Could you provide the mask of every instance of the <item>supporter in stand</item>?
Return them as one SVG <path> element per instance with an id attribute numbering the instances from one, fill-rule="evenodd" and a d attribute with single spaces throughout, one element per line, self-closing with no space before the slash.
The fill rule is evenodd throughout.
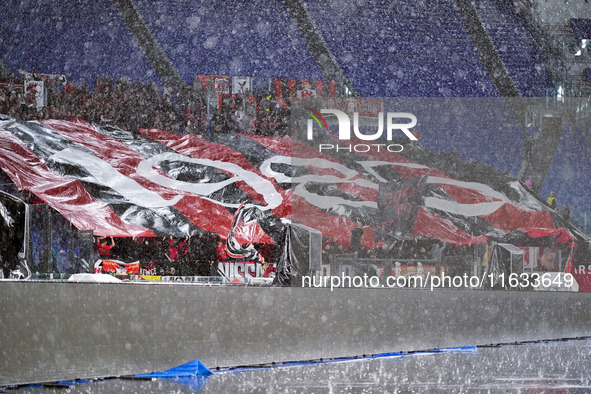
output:
<path id="1" fill-rule="evenodd" d="M 544 248 L 540 251 L 538 259 L 538 266 L 540 271 L 550 272 L 554 272 L 558 271 L 558 262 L 557 256 L 555 252 L 552 248 Z"/>
<path id="2" fill-rule="evenodd" d="M 332 255 L 334 251 L 334 241 L 330 240 L 325 243 L 322 252 L 322 263 L 325 264 L 330 264 L 330 260 Z"/>
<path id="3" fill-rule="evenodd" d="M 429 258 L 427 257 L 429 257 L 427 252 L 426 247 L 421 245 L 418 248 L 413 254 L 412 258 L 416 260 L 424 260 Z"/>
<path id="4" fill-rule="evenodd" d="M 207 133 L 206 121 L 207 105 L 205 94 L 199 86 L 172 93 L 168 89 L 161 93 L 154 82 L 147 84 L 137 83 L 121 78 L 113 82 L 110 76 L 97 75 L 91 86 L 84 80 L 66 82 L 64 78 L 55 78 L 45 79 L 45 87 L 47 94 L 47 109 L 37 109 L 34 90 L 25 95 L 22 86 L 23 78 L 14 78 L 7 84 L 0 88 L 0 112 L 21 120 L 44 119 L 56 119 L 71 120 L 79 118 L 91 122 L 113 125 L 132 132 L 138 138 L 137 129 L 158 128 L 176 134 Z M 247 100 L 242 94 L 224 96 L 222 109 L 214 109 L 215 113 L 209 123 L 209 132 L 224 133 L 247 132 L 271 136 L 287 136 L 290 110 L 276 102 L 271 93 L 264 99 L 260 98 Z M 252 130 L 249 130 L 249 123 L 252 119 Z"/>
<path id="5" fill-rule="evenodd" d="M 28 90 L 26 94 L 24 96 L 25 108 L 23 109 L 26 115 L 26 120 L 31 120 L 35 119 L 37 111 L 36 108 L 36 99 L 34 85 L 32 88 Z"/>
<path id="6" fill-rule="evenodd" d="M 395 240 L 391 246 L 390 249 L 391 247 L 392 256 L 395 258 L 401 259 L 405 258 L 405 240 Z"/>
<path id="7" fill-rule="evenodd" d="M 356 255 L 359 258 L 366 258 L 366 253 L 365 249 L 363 245 L 363 236 L 364 234 L 362 228 L 356 228 L 352 230 L 351 235 L 349 248 L 351 253 Z"/>
<path id="8" fill-rule="evenodd" d="M 218 237 L 217 242 L 216 252 L 218 261 L 223 261 L 228 259 L 226 242 L 220 237 Z"/>
<path id="9" fill-rule="evenodd" d="M 8 106 L 9 108 L 8 98 L 5 89 L 0 89 L 0 113 L 8 113 Z"/>
<path id="10" fill-rule="evenodd" d="M 431 247 L 430 254 L 430 258 L 439 262 L 441 261 L 445 247 L 444 243 L 439 241 L 435 241 L 432 245 Z"/>
<path id="11" fill-rule="evenodd" d="M 175 238 L 171 236 L 168 239 L 168 253 L 165 253 L 165 257 L 166 257 L 169 263 L 170 273 L 178 274 L 181 272 L 181 268 L 179 264 L 179 256 L 181 255 L 185 256 L 186 252 L 185 248 L 188 242 L 188 238 L 184 239 Z"/>
<path id="12" fill-rule="evenodd" d="M 557 205 L 557 201 L 555 192 L 552 192 L 551 191 L 550 196 L 547 201 L 547 205 L 552 209 L 556 209 Z"/>
<path id="13" fill-rule="evenodd" d="M 161 129 L 161 130 L 165 129 L 165 127 L 164 123 L 161 119 L 159 114 L 157 113 L 155 114 L 154 115 L 154 120 L 153 127 L 157 129 Z"/>
<path id="14" fill-rule="evenodd" d="M 340 242 L 337 247 L 337 254 L 347 254 L 348 252 L 347 248 L 342 244 Z"/>
<path id="15" fill-rule="evenodd" d="M 189 267 L 190 263 L 189 259 L 190 255 L 189 251 L 190 249 L 190 245 L 191 237 L 187 236 L 183 241 L 179 243 L 177 260 L 178 262 L 177 267 L 178 265 L 178 274 L 185 276 L 190 275 L 190 271 Z"/>
<path id="16" fill-rule="evenodd" d="M 378 245 L 374 243 L 372 243 L 366 251 L 366 258 L 376 259 L 377 257 Z"/>
<path id="17" fill-rule="evenodd" d="M 382 259 L 389 259 L 393 256 L 392 255 L 390 248 L 387 243 L 382 243 L 380 247 L 377 251 L 376 254 L 377 258 Z"/>
<path id="18" fill-rule="evenodd" d="M 226 133 L 228 130 L 225 118 L 221 110 L 215 110 L 212 117 L 209 122 L 208 127 L 208 134 L 212 135 L 217 134 Z"/>
<path id="19" fill-rule="evenodd" d="M 165 236 L 161 236 L 155 240 L 155 247 L 156 251 L 155 256 L 157 263 L 157 270 L 159 275 L 170 275 L 174 273 L 174 268 L 171 264 L 168 257 L 170 247 L 169 242 L 169 237 Z"/>
<path id="20" fill-rule="evenodd" d="M 40 111 L 37 112 L 37 117 L 36 115 L 37 120 L 51 119 L 50 118 L 49 113 L 47 107 L 43 107 Z"/>
<path id="21" fill-rule="evenodd" d="M 564 220 L 569 221 L 570 217 L 570 210 L 568 204 L 564 203 L 562 208 L 560 212 L 560 214 L 563 218 Z"/>
<path id="22" fill-rule="evenodd" d="M 139 247 L 140 273 L 146 275 L 158 275 L 157 264 L 157 246 L 156 244 L 157 238 L 153 237 L 145 237 L 142 241 Z"/>
<path id="23" fill-rule="evenodd" d="M 199 251 L 197 263 L 197 276 L 209 276 L 217 272 L 217 252 L 216 247 L 217 243 L 214 237 L 211 233 L 203 233 L 199 235 L 199 241 L 198 245 Z"/>
<path id="24" fill-rule="evenodd" d="M 197 275 L 198 269 L 197 263 L 199 259 L 200 249 L 199 236 L 197 235 L 195 236 L 189 236 L 188 240 L 185 257 L 184 258 L 184 275 L 191 276 Z"/>
<path id="25" fill-rule="evenodd" d="M 415 235 L 414 239 L 413 240 L 409 245 L 408 254 L 409 258 L 417 259 L 418 258 L 424 258 L 418 256 L 423 256 L 426 252 L 426 251 L 423 245 L 423 241 L 419 239 L 419 237 Z"/>
<path id="26" fill-rule="evenodd" d="M 531 174 L 525 181 L 524 184 L 525 182 L 525 184 L 528 188 L 533 190 L 533 182 Z"/>
<path id="27" fill-rule="evenodd" d="M 134 238 L 125 237 L 127 238 L 119 238 L 115 247 L 111 251 L 111 257 L 125 262 L 130 263 L 139 260 L 139 248 L 141 243 Z"/>
<path id="28" fill-rule="evenodd" d="M 399 258 L 404 259 L 412 259 L 416 250 L 418 250 L 418 238 L 416 237 L 412 240 L 403 240 L 400 249 L 401 247 L 401 252 Z"/>
<path id="29" fill-rule="evenodd" d="M 115 242 L 112 236 L 107 238 L 108 237 L 103 236 L 97 238 L 96 243 L 98 250 L 99 255 L 101 259 L 109 257 L 111 253 L 111 249 L 115 246 Z"/>

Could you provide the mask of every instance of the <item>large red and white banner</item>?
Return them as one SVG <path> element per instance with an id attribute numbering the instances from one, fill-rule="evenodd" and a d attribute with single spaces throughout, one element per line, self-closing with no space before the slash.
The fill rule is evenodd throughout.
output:
<path id="1" fill-rule="evenodd" d="M 281 219 L 291 217 L 346 245 L 352 229 L 361 226 L 374 227 L 379 185 L 425 175 L 425 187 L 410 233 L 457 243 L 482 242 L 520 229 L 531 237 L 550 237 L 563 244 L 571 242 L 574 236 L 555 222 L 553 211 L 531 196 L 524 186 L 504 180 L 493 187 L 486 184 L 455 179 L 438 169 L 414 162 L 397 153 L 381 152 L 351 154 L 347 152 L 325 153 L 288 138 L 241 135 L 214 136 L 208 139 L 198 135 L 178 136 L 158 129 L 141 130 L 142 137 L 135 139 L 132 133 L 112 127 L 103 127 L 80 121 L 73 122 L 52 120 L 22 123 L 8 118 L 0 121 L 0 166 L 20 189 L 29 190 L 67 217 L 77 228 L 94 230 L 96 235 L 131 236 L 162 235 L 187 236 L 201 229 L 227 235 L 235 212 L 241 204 L 258 207 L 268 218 Z M 270 233 L 257 226 L 253 232 L 256 242 L 272 242 Z"/>
<path id="2" fill-rule="evenodd" d="M 406 179 L 422 177 L 425 185 L 416 204 L 416 211 L 401 228 L 409 230 L 402 237 L 422 236 L 456 244 L 468 244 L 499 240 L 521 246 L 544 243 L 570 248 L 576 241 L 570 227 L 522 184 L 496 173 L 490 173 L 479 182 L 463 179 L 462 168 L 478 171 L 477 164 L 453 163 L 454 157 L 422 154 L 420 150 L 410 150 L 403 155 L 385 151 L 354 152 L 342 151 L 320 152 L 313 147 L 289 138 L 236 134 L 178 136 L 158 129 L 140 130 L 141 137 L 115 127 L 94 125 L 83 121 L 60 121 L 20 122 L 4 116 L 0 120 L 0 166 L 20 190 L 29 190 L 59 212 L 79 229 L 93 230 L 95 235 L 126 237 L 164 235 L 182 237 L 204 231 L 216 232 L 225 238 L 229 232 L 237 209 L 243 204 L 256 207 L 262 212 L 259 220 L 248 225 L 238 241 L 272 245 L 280 241 L 281 220 L 289 218 L 320 231 L 322 235 L 347 246 L 353 229 L 360 227 L 366 229 L 365 243 L 373 242 L 380 185 L 401 182 Z M 446 168 L 454 168 L 454 178 L 446 172 Z"/>
<path id="3" fill-rule="evenodd" d="M 581 235 L 520 183 L 475 163 L 465 163 L 451 155 L 434 155 L 411 149 L 403 154 L 384 151 L 353 152 L 341 151 L 320 152 L 313 147 L 289 138 L 237 134 L 180 136 L 156 129 L 140 129 L 141 137 L 115 127 L 94 125 L 83 121 L 65 121 L 53 120 L 25 122 L 2 116 L 0 120 L 0 166 L 20 190 L 29 190 L 68 219 L 79 230 L 92 230 L 97 235 L 122 237 L 164 235 L 182 237 L 204 231 L 216 232 L 225 238 L 230 231 L 236 210 L 242 205 L 257 207 L 261 213 L 258 220 L 244 227 L 247 231 L 236 233 L 238 243 L 275 244 L 280 241 L 281 221 L 288 218 L 320 231 L 322 235 L 347 246 L 353 229 L 363 226 L 366 234 L 364 242 L 373 243 L 373 231 L 377 229 L 379 187 L 420 176 L 424 183 L 415 211 L 402 226 L 406 232 L 402 237 L 419 236 L 456 244 L 481 243 L 496 240 L 520 246 L 547 246 L 563 248 L 568 256 Z M 587 267 L 574 260 L 570 266 L 581 286 L 581 291 L 591 290 Z M 474 173 L 482 173 L 481 182 L 474 182 Z M 453 178 L 445 171 L 453 167 Z"/>

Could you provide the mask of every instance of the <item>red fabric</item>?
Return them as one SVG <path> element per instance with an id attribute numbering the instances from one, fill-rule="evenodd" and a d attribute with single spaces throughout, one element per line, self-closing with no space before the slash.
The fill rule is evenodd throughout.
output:
<path id="1" fill-rule="evenodd" d="M 441 184 L 435 183 L 442 189 L 451 197 L 456 201 L 461 204 L 469 204 L 490 202 L 497 201 L 502 201 L 497 198 L 483 193 L 476 190 L 448 184 Z M 429 174 L 432 176 L 434 174 Z"/>
<path id="2" fill-rule="evenodd" d="M 283 101 L 283 96 L 281 79 L 277 78 L 274 79 L 275 93 L 277 101 Z"/>
<path id="3" fill-rule="evenodd" d="M 421 235 L 432 238 L 439 239 L 445 242 L 455 244 L 479 244 L 486 243 L 489 239 L 485 236 L 473 237 L 457 227 L 448 219 L 431 214 L 421 207 L 418 211 L 413 232 L 415 234 Z"/>
<path id="4" fill-rule="evenodd" d="M 323 94 L 323 81 L 319 80 L 318 80 L 316 81 L 315 82 L 316 89 L 317 91 L 317 95 L 321 97 Z"/>
<path id="5" fill-rule="evenodd" d="M 294 79 L 288 79 L 287 84 L 288 82 L 288 96 L 290 97 L 295 97 L 296 83 Z"/>
<path id="6" fill-rule="evenodd" d="M 554 221 L 549 211 L 539 211 L 533 212 L 508 203 L 504 204 L 492 214 L 483 216 L 488 221 L 495 227 L 500 229 L 505 232 L 513 231 L 518 229 L 529 228 L 534 228 L 555 229 Z"/>
<path id="7" fill-rule="evenodd" d="M 0 130 L 0 165 L 20 189 L 30 190 L 64 215 L 79 229 L 93 229 L 97 235 L 129 236 L 154 236 L 151 231 L 124 223 L 108 205 L 98 202 L 87 192 L 79 181 L 61 177 L 54 173 L 21 141 L 5 130 Z M 292 218 L 344 244 L 348 244 L 351 230 L 359 226 L 354 220 L 330 211 L 333 207 L 318 208 L 311 199 L 293 189 L 283 189 L 272 176 L 256 167 L 239 152 L 222 143 L 212 143 L 197 135 L 179 136 L 156 129 L 140 130 L 142 135 L 164 145 L 181 154 L 196 158 L 231 163 L 247 173 L 264 179 L 267 191 L 278 199 L 271 213 L 280 218 Z M 125 144 L 100 132 L 84 121 L 69 122 L 49 120 L 40 123 L 76 144 L 82 145 L 122 175 L 122 181 L 130 180 L 166 200 L 181 196 L 173 207 L 200 228 L 226 235 L 232 222 L 232 215 L 226 207 L 205 197 L 185 191 L 163 186 L 137 174 L 138 166 L 145 158 Z M 322 167 L 304 163 L 307 173 L 322 176 L 350 177 L 346 182 L 334 184 L 339 190 L 364 202 L 376 204 L 378 182 L 359 169 L 341 162 L 337 159 L 296 141 L 286 138 L 242 135 L 241 138 L 249 138 L 281 156 L 315 160 L 322 159 L 333 166 Z M 573 237 L 563 229 L 556 229 L 550 212 L 525 207 L 516 203 L 502 203 L 494 213 L 480 216 L 497 229 L 507 232 L 519 229 L 529 232 L 530 237 L 551 237 L 559 243 L 573 243 Z M 412 233 L 460 244 L 486 241 L 486 237 L 477 237 L 462 230 L 444 215 L 440 216 L 426 208 L 420 208 Z M 375 152 L 360 155 L 372 160 L 386 162 L 403 178 L 424 175 L 450 178 L 447 174 L 415 164 L 395 153 Z M 500 201 L 497 193 L 487 194 L 487 189 L 483 187 L 476 190 L 466 187 L 434 183 L 456 202 L 463 204 L 487 203 Z M 268 197 L 253 183 L 238 179 L 234 184 L 260 205 L 265 205 Z M 272 244 L 272 240 L 256 222 L 244 226 L 245 240 Z M 353 180 L 364 181 L 357 184 Z"/>
<path id="8" fill-rule="evenodd" d="M 190 193 L 164 187 L 138 175 L 136 171 L 138 164 L 145 159 L 135 151 L 123 143 L 105 136 L 83 120 L 75 124 L 59 121 L 48 120 L 42 122 L 72 141 L 83 145 L 122 174 L 137 182 L 146 189 L 157 193 L 167 200 L 183 194 L 185 196 L 173 206 L 198 226 L 208 231 L 220 232 L 229 231 L 232 217 L 225 207 Z M 151 131 L 143 130 L 139 131 L 145 135 L 153 136 L 153 138 L 166 145 L 171 141 L 178 141 L 181 137 L 155 129 Z M 208 143 L 204 145 L 194 141 L 193 147 L 209 152 L 222 145 Z M 182 138 L 206 142 L 199 135 L 183 136 Z M 222 153 L 217 159 L 228 157 Z M 209 212 L 209 215 L 204 215 L 200 212 Z M 206 154 L 199 157 L 208 157 Z M 236 155 L 236 151 L 230 150 Z"/>
<path id="9" fill-rule="evenodd" d="M 105 235 L 126 237 L 133 236 L 154 236 L 153 231 L 123 222 L 112 209 L 109 205 L 98 201 L 88 193 L 79 180 L 60 177 L 52 171 L 27 147 L 5 130 L 0 129 L 0 165 L 20 190 L 29 190 L 70 220 L 75 227 L 81 230 L 93 229 L 95 235 L 101 236 Z"/>
<path id="10" fill-rule="evenodd" d="M 218 245 L 216 249 L 218 260 L 226 260 L 228 259 L 227 248 L 225 244 L 223 243 Z"/>
<path id="11" fill-rule="evenodd" d="M 174 239 L 170 238 L 169 239 L 169 256 L 171 260 L 177 260 L 179 257 L 179 255 L 186 255 L 187 253 L 186 244 L 187 246 L 187 240 L 178 243 Z"/>
<path id="12" fill-rule="evenodd" d="M 562 244 L 566 244 L 574 242 L 574 238 L 566 229 L 562 228 L 555 229 L 549 228 L 523 228 L 524 231 L 527 232 L 530 237 L 534 238 L 549 237 L 554 238 L 557 242 Z"/>
<path id="13" fill-rule="evenodd" d="M 197 135 L 189 135 L 181 137 L 161 130 L 152 129 L 148 130 L 141 130 L 142 134 L 169 147 L 177 152 L 191 157 L 232 162 L 249 171 L 263 177 L 259 170 L 251 164 L 238 152 L 224 145 L 212 143 Z M 187 196 L 176 205 L 182 204 L 185 198 L 191 198 L 190 203 L 181 211 L 201 228 L 224 235 L 228 234 L 231 226 L 233 217 L 226 208 L 208 200 L 193 196 Z M 254 235 L 258 242 L 274 244 L 272 240 L 257 224 L 253 223 L 249 233 Z M 264 203 L 264 198 L 244 182 L 237 182 L 236 185 L 247 193 L 257 202 Z M 285 210 L 287 204 L 283 204 L 273 213 L 284 215 L 289 214 L 289 210 Z M 277 193 L 284 195 L 284 200 L 288 195 L 272 179 Z M 196 204 L 202 205 L 202 209 L 196 210 Z M 208 211 L 208 215 L 200 214 Z M 246 241 L 238 237 L 238 241 Z"/>
<path id="14" fill-rule="evenodd" d="M 330 81 L 329 86 L 329 97 L 335 97 L 336 89 L 336 82 L 334 81 Z"/>
<path id="15" fill-rule="evenodd" d="M 318 152 L 308 146 L 293 140 L 281 137 L 264 137 L 253 135 L 242 135 L 245 137 L 250 138 L 256 141 L 260 144 L 287 157 L 294 156 L 302 158 L 320 158 L 340 164 L 338 160 L 326 154 Z M 377 201 L 377 190 L 360 186 L 352 182 L 346 182 L 344 183 L 336 183 L 335 186 L 345 192 L 368 201 Z M 318 175 L 332 175 L 341 178 L 346 177 L 340 171 L 330 168 L 323 168 L 307 166 L 311 173 Z M 362 178 L 360 175 L 353 179 Z"/>
<path id="16" fill-rule="evenodd" d="M 113 245 L 111 244 L 102 244 L 99 239 L 97 242 L 97 245 L 100 257 L 101 256 L 109 256 L 110 254 L 110 252 L 113 247 Z"/>

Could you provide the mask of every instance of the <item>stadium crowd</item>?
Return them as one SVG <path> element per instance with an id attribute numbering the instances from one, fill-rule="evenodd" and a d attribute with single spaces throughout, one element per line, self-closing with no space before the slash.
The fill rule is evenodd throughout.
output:
<path id="1" fill-rule="evenodd" d="M 271 94 L 255 96 L 249 92 L 234 94 L 223 94 L 218 105 L 207 105 L 208 97 L 201 84 L 197 83 L 192 87 L 173 92 L 167 89 L 161 89 L 154 82 L 142 83 L 131 81 L 123 77 L 115 81 L 109 76 L 103 77 L 98 74 L 91 85 L 82 79 L 77 82 L 71 82 L 62 77 L 52 78 L 44 78 L 48 105 L 38 109 L 35 97 L 35 88 L 30 89 L 25 93 L 23 77 L 19 78 L 15 77 L 0 84 L 0 112 L 20 120 L 62 119 L 67 120 L 79 119 L 119 127 L 136 133 L 139 129 L 156 128 L 180 135 L 192 133 L 202 134 L 214 133 L 242 132 L 270 136 L 283 136 L 287 134 L 289 117 L 289 109 L 277 102 Z"/>
<path id="2" fill-rule="evenodd" d="M 95 243 L 95 259 L 117 259 L 125 262 L 140 261 L 140 273 L 146 275 L 207 276 L 218 276 L 216 262 L 228 259 L 224 241 L 215 233 L 202 233 L 192 237 L 181 238 L 163 237 L 127 238 L 97 237 Z"/>
<path id="3" fill-rule="evenodd" d="M 473 251 L 469 246 L 462 245 L 446 244 L 441 241 L 432 239 L 424 239 L 417 237 L 408 240 L 402 239 L 395 239 L 390 242 L 371 242 L 367 245 L 354 235 L 362 229 L 354 229 L 350 245 L 346 246 L 331 239 L 325 239 L 323 243 L 323 264 L 329 264 L 333 255 L 345 255 L 354 254 L 356 257 L 364 259 L 383 259 L 388 260 L 393 259 L 422 261 L 423 260 L 434 260 L 439 261 L 446 256 L 463 256 L 472 255 Z"/>
<path id="4" fill-rule="evenodd" d="M 280 102 L 271 94 L 255 96 L 249 92 L 242 94 L 223 94 L 214 106 L 200 83 L 175 92 L 158 87 L 154 82 L 140 83 L 121 78 L 115 81 L 110 77 L 97 75 L 91 85 L 85 81 L 71 82 L 62 77 L 44 78 L 47 97 L 47 105 L 38 110 L 34 89 L 24 90 L 24 77 L 14 77 L 0 84 L 0 113 L 25 121 L 30 120 L 57 119 L 71 120 L 78 119 L 113 126 L 136 133 L 141 129 L 157 128 L 179 135 L 241 132 L 269 136 L 284 136 L 288 134 L 289 111 L 289 99 Z M 215 262 L 227 259 L 221 238 L 215 233 L 192 239 L 150 238 L 138 240 L 107 240 L 101 249 L 101 240 L 96 242 L 98 255 L 129 261 L 140 260 L 143 271 L 161 275 L 208 275 L 216 273 Z M 359 232 L 353 231 L 350 245 L 346 246 L 330 240 L 323 242 L 323 263 L 329 263 L 331 256 L 341 254 L 353 254 L 358 258 L 381 259 L 440 260 L 444 256 L 462 256 L 471 254 L 471 250 L 463 246 L 445 245 L 438 241 L 408 240 L 395 240 L 390 243 L 373 243 L 365 246 L 357 236 Z M 567 221 L 570 216 L 566 203 L 561 212 Z M 532 187 L 529 177 L 525 185 Z M 556 209 L 551 203 L 549 198 L 548 205 Z"/>

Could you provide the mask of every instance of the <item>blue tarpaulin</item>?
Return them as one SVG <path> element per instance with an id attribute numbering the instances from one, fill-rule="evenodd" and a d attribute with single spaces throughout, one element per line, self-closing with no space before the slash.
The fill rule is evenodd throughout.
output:
<path id="1" fill-rule="evenodd" d="M 148 374 L 138 374 L 134 377 L 143 378 L 175 378 L 197 376 L 208 376 L 214 373 L 206 367 L 199 359 L 195 360 L 187 363 L 167 370 L 159 372 L 155 372 Z"/>

